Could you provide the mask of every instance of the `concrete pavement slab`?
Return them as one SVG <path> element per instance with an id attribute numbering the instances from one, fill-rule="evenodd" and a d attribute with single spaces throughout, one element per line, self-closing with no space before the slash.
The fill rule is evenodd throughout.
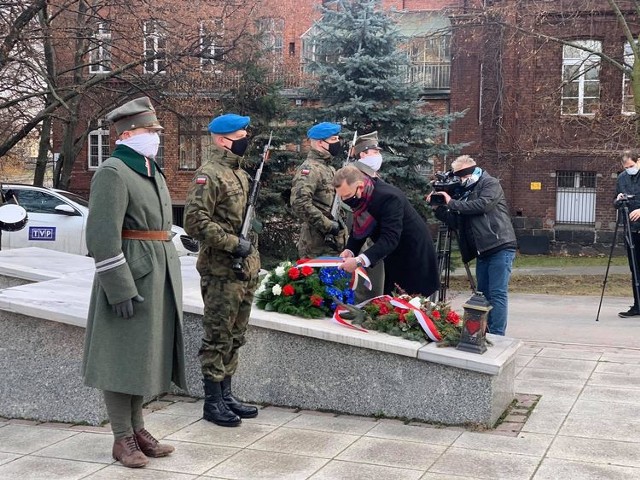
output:
<path id="1" fill-rule="evenodd" d="M 162 438 L 172 434 L 200 420 L 201 416 L 164 415 L 159 412 L 155 412 L 144 416 L 145 428 L 157 438 Z"/>
<path id="2" fill-rule="evenodd" d="M 465 432 L 454 442 L 453 447 L 467 449 L 471 451 L 487 451 L 491 452 L 516 454 L 536 456 L 541 458 L 544 454 L 555 437 L 549 434 L 521 433 L 516 438 L 472 432 Z"/>
<path id="3" fill-rule="evenodd" d="M 576 372 L 584 374 L 588 378 L 595 368 L 598 362 L 591 360 L 584 360 L 561 358 L 545 357 L 538 355 L 527 366 L 527 368 L 542 369 L 569 372 Z"/>
<path id="4" fill-rule="evenodd" d="M 586 384 L 591 385 L 621 387 L 631 389 L 640 388 L 640 376 L 631 377 L 622 375 L 593 373 Z"/>
<path id="5" fill-rule="evenodd" d="M 573 480 L 628 480 L 640 478 L 640 470 L 636 468 L 572 461 L 549 458 L 545 458 L 532 480 L 556 480 L 560 479 Z"/>
<path id="6" fill-rule="evenodd" d="M 105 467 L 90 476 L 86 477 L 87 480 L 169 480 L 193 480 L 198 477 L 194 475 L 182 474 L 174 472 L 164 472 L 147 468 L 131 469 L 115 465 Z"/>
<path id="7" fill-rule="evenodd" d="M 585 400 L 616 403 L 626 403 L 633 404 L 640 407 L 640 389 L 634 389 L 623 387 L 610 387 L 586 385 L 581 395 L 581 400 Z"/>
<path id="8" fill-rule="evenodd" d="M 251 424 L 254 423 L 267 425 L 280 426 L 286 424 L 301 415 L 294 409 L 269 406 L 260 409 L 258 417 L 251 419 L 244 419 L 243 423 Z"/>
<path id="9" fill-rule="evenodd" d="M 310 477 L 313 480 L 388 480 L 392 479 L 397 480 L 419 480 L 422 475 L 422 470 L 414 470 L 375 465 L 369 465 L 360 463 L 348 462 L 335 460 L 328 463 L 317 473 Z"/>
<path id="10" fill-rule="evenodd" d="M 301 414 L 286 424 L 286 428 L 295 428 L 356 435 L 362 435 L 373 429 L 376 425 L 376 418 L 358 417 L 343 415 L 328 417 L 320 417 L 315 415 Z"/>
<path id="11" fill-rule="evenodd" d="M 638 443 L 626 442 L 607 440 L 599 440 L 590 438 L 570 437 L 560 435 L 556 437 L 547 454 L 547 457 L 591 463 L 598 463 L 610 465 L 627 466 L 640 468 L 640 448 Z"/>
<path id="12" fill-rule="evenodd" d="M 450 448 L 441 456 L 429 470 L 430 473 L 440 473 L 484 479 L 526 480 L 530 479 L 541 460 L 539 456 L 518 455 L 505 453 L 497 453 L 482 451 L 476 451 L 459 448 Z"/>
<path id="13" fill-rule="evenodd" d="M 80 433 L 69 438 L 63 440 L 38 451 L 33 455 L 48 457 L 97 463 L 112 464 L 114 460 L 111 455 L 111 451 L 113 444 L 113 436 L 109 435 L 93 433 Z"/>
<path id="14" fill-rule="evenodd" d="M 367 437 L 363 437 L 339 455 L 336 459 L 341 460 L 402 468 L 427 470 L 434 462 L 445 450 L 446 446 L 433 445 L 413 442 Z"/>
<path id="15" fill-rule="evenodd" d="M 42 428 L 37 428 L 33 426 L 19 425 L 8 425 L 0 429 L 0 452 L 8 453 L 27 454 L 34 452 L 77 434 L 76 432 L 65 430 Z"/>
<path id="16" fill-rule="evenodd" d="M 329 461 L 327 459 L 323 459 L 277 452 L 250 450 L 244 450 L 210 470 L 206 475 L 216 476 L 227 479 L 235 479 L 288 480 L 302 480 L 308 478 Z"/>
<path id="17" fill-rule="evenodd" d="M 201 475 L 210 470 L 217 465 L 239 452 L 238 448 L 216 446 L 192 443 L 172 441 L 168 442 L 176 448 L 175 453 L 166 457 L 152 459 L 146 469 L 150 469 L 168 472 L 174 472 Z"/>
<path id="18" fill-rule="evenodd" d="M 82 479 L 105 466 L 102 464 L 33 456 L 24 456 L 4 465 L 0 466 L 0 478 L 15 480 L 50 480 L 54 478 L 57 480 L 75 480 Z"/>
<path id="19" fill-rule="evenodd" d="M 589 348 L 569 348 L 547 347 L 549 348 L 544 348 L 536 355 L 539 357 L 547 357 L 557 359 L 566 359 L 587 360 L 598 361 L 604 354 L 601 347 Z"/>
<path id="20" fill-rule="evenodd" d="M 175 440 L 215 445 L 227 446 L 243 448 L 253 443 L 274 430 L 276 426 L 245 423 L 240 427 L 222 427 L 204 420 L 200 420 L 172 434 L 167 437 L 168 440 Z"/>
<path id="21" fill-rule="evenodd" d="M 327 458 L 333 458 L 356 441 L 359 437 L 355 435 L 351 435 L 321 431 L 295 429 L 286 427 L 281 427 L 265 436 L 251 445 L 251 449 L 311 456 Z"/>
<path id="22" fill-rule="evenodd" d="M 428 426 L 412 426 L 400 424 L 386 423 L 381 422 L 368 432 L 366 436 L 372 437 L 424 443 L 449 446 L 461 435 L 462 431 L 458 431 L 450 428 L 436 428 Z"/>
<path id="23" fill-rule="evenodd" d="M 588 401 L 579 399 L 575 404 L 560 430 L 560 435 L 600 439 L 636 442 L 640 443 L 640 418 L 638 414 L 638 406 L 634 404 L 615 403 Z"/>

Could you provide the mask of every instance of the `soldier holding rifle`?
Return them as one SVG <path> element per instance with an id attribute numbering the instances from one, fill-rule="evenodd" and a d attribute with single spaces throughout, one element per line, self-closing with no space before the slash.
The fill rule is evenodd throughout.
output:
<path id="1" fill-rule="evenodd" d="M 292 182 L 291 201 L 292 209 L 302 224 L 298 248 L 299 258 L 311 258 L 323 255 L 337 256 L 345 247 L 347 235 L 347 228 L 341 221 L 334 204 L 335 196 L 335 191 L 331 185 L 335 170 L 330 164 L 331 159 L 342 152 L 342 148 L 338 134 L 342 127 L 336 123 L 322 122 L 311 127 L 307 132 L 311 148 L 306 159 L 297 169 Z"/>
<path id="2" fill-rule="evenodd" d="M 239 426 L 242 418 L 253 418 L 259 414 L 256 407 L 243 404 L 232 395 L 231 380 L 237 368 L 239 348 L 245 343 L 245 337 L 260 265 L 256 233 L 247 228 L 253 209 L 247 205 L 252 182 L 249 174 L 240 167 L 248 144 L 246 128 L 251 118 L 234 114 L 226 114 L 214 118 L 207 128 L 212 135 L 213 151 L 210 159 L 197 170 L 188 193 L 185 208 L 184 229 L 202 244 L 196 265 L 201 277 L 201 291 L 204 303 L 203 327 L 204 331 L 199 355 L 201 362 L 205 394 L 203 418 L 221 426 Z M 267 159 L 268 145 L 263 155 L 263 162 Z M 256 178 L 253 183 L 256 189 L 260 178 Z M 255 201 L 255 194 L 250 197 Z"/>

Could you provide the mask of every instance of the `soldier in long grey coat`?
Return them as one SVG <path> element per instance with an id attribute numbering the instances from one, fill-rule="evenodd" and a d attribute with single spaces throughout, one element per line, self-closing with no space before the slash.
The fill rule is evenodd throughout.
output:
<path id="1" fill-rule="evenodd" d="M 226 114 L 214 118 L 208 126 L 213 145 L 210 157 L 197 171 L 188 193 L 185 208 L 184 227 L 187 233 L 200 242 L 201 246 L 196 267 L 201 276 L 201 291 L 204 303 L 203 337 L 199 355 L 203 377 L 205 396 L 202 418 L 222 426 L 231 427 L 240 426 L 242 418 L 255 418 L 259 413 L 255 406 L 242 404 L 232 393 L 231 380 L 238 366 L 240 346 L 244 345 L 254 293 L 257 286 L 260 259 L 257 247 L 257 236 L 254 231 L 249 240 L 240 236 L 252 178 L 242 169 L 243 156 L 248 145 L 246 128 L 251 118 L 234 114 Z M 240 269 L 233 269 L 236 262 Z"/>
<path id="2" fill-rule="evenodd" d="M 336 123 L 322 122 L 310 128 L 307 133 L 310 140 L 310 150 L 306 159 L 297 169 L 293 179 L 290 202 L 294 213 L 302 223 L 299 241 L 297 246 L 300 258 L 309 258 L 324 255 L 331 255 L 336 256 L 343 250 L 347 237 L 347 229 L 332 217 L 331 210 L 335 195 L 335 191 L 332 186 L 332 181 L 335 171 L 329 163 L 332 158 L 341 152 L 341 146 L 338 134 L 342 128 Z"/>
<path id="3" fill-rule="evenodd" d="M 115 439 L 112 454 L 126 467 L 142 467 L 148 463 L 148 457 L 166 456 L 174 450 L 173 446 L 160 444 L 144 427 L 142 412 L 143 397 L 156 395 L 168 391 L 172 380 L 179 388 L 186 389 L 184 365 L 182 325 L 182 285 L 180 263 L 171 238 L 172 211 L 170 198 L 163 174 L 153 160 L 159 144 L 158 130 L 162 128 L 147 96 L 131 101 L 109 113 L 106 118 L 113 122 L 119 138 L 116 148 L 94 175 L 91 185 L 86 235 L 88 251 L 95 261 L 96 269 L 87 324 L 83 368 L 84 384 L 102 390 Z"/>

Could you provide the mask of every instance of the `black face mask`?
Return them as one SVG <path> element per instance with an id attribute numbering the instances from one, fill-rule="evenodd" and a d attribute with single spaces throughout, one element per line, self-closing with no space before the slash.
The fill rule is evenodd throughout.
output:
<path id="1" fill-rule="evenodd" d="M 235 140 L 223 137 L 232 142 L 230 150 L 234 154 L 239 156 L 243 156 L 246 151 L 248 147 L 249 141 L 246 136 L 242 138 Z"/>
<path id="2" fill-rule="evenodd" d="M 347 199 L 342 200 L 343 203 L 348 206 L 353 210 L 358 208 L 362 203 L 365 199 L 361 197 L 359 199 L 357 196 L 357 191 L 353 196 Z"/>
<path id="3" fill-rule="evenodd" d="M 328 146 L 328 151 L 330 155 L 335 157 L 336 156 L 342 152 L 342 145 L 340 141 L 333 143 L 328 143 L 329 147 Z"/>

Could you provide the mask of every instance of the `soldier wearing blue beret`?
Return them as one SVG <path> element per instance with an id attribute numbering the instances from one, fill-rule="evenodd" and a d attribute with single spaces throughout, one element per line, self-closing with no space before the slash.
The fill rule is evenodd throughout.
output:
<path id="1" fill-rule="evenodd" d="M 342 152 L 342 146 L 338 134 L 342 128 L 338 123 L 322 122 L 311 127 L 307 133 L 310 143 L 310 150 L 306 159 L 297 169 L 292 182 L 291 205 L 294 212 L 302 223 L 300 238 L 297 246 L 300 258 L 310 258 L 322 255 L 338 255 L 342 250 L 346 242 L 347 230 L 331 217 L 331 209 L 335 194 L 332 183 L 335 170 L 330 164 L 331 159 Z"/>
<path id="2" fill-rule="evenodd" d="M 260 259 L 257 247 L 257 234 L 250 240 L 239 237 L 252 179 L 241 166 L 248 143 L 246 128 L 250 121 L 250 117 L 233 114 L 226 114 L 214 118 L 207 127 L 212 136 L 213 150 L 209 159 L 196 172 L 189 190 L 185 207 L 184 229 L 202 244 L 196 265 L 201 277 L 201 290 L 204 303 L 203 326 L 203 339 L 199 352 L 205 395 L 203 418 L 218 425 L 231 427 L 241 425 L 241 418 L 252 418 L 258 416 L 258 408 L 243 404 L 232 395 L 231 380 L 238 365 L 238 350 L 244 344 L 254 292 L 257 286 Z M 243 258 L 243 279 L 238 278 L 232 267 L 234 256 Z"/>

